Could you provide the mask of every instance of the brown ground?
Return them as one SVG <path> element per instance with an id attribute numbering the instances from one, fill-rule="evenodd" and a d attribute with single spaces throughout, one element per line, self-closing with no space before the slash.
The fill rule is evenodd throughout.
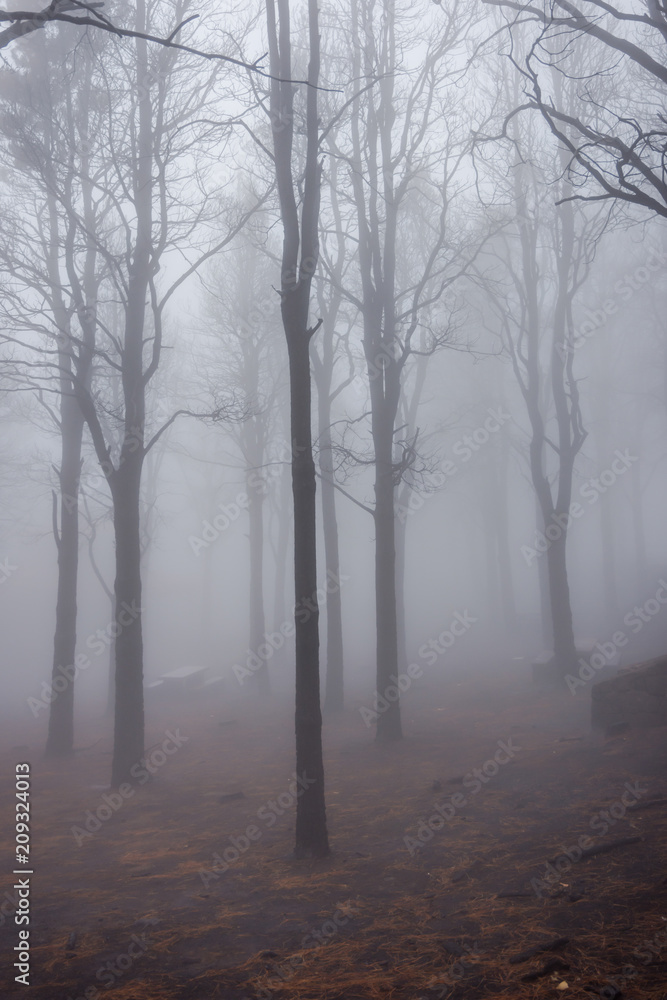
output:
<path id="1" fill-rule="evenodd" d="M 627 732 L 610 739 L 589 733 L 587 700 L 537 691 L 518 671 L 502 680 L 471 681 L 461 676 L 417 682 L 406 698 L 404 720 L 407 737 L 400 745 L 377 746 L 355 707 L 326 726 L 327 803 L 332 856 L 316 863 L 291 860 L 294 805 L 270 827 L 258 810 L 287 790 L 293 770 L 292 722 L 289 706 L 250 714 L 247 706 L 186 702 L 151 713 L 147 743 L 161 743 L 166 730 L 178 728 L 189 741 L 94 834 L 77 847 L 71 828 L 101 804 L 110 764 L 109 724 L 96 719 L 79 726 L 74 761 L 54 763 L 41 758 L 42 726 L 15 719 L 2 728 L 4 890 L 12 885 L 13 845 L 11 784 L 16 760 L 31 760 L 33 774 L 31 986 L 14 986 L 11 964 L 18 933 L 10 913 L 1 930 L 0 996 L 21 995 L 39 1000 L 250 998 L 352 1000 L 392 997 L 397 1000 L 570 998 L 613 997 L 611 981 L 627 1000 L 663 1000 L 667 995 L 667 805 L 645 805 L 667 795 L 666 729 Z M 458 790 L 467 799 L 449 822 L 412 856 L 403 840 Z M 567 866 L 557 878 L 545 866 L 586 833 L 594 847 L 638 835 L 642 840 Z M 521 750 L 475 793 L 461 781 L 510 738 Z M 227 871 L 203 881 L 201 874 L 252 823 L 262 835 Z M 591 817 L 619 802 L 627 783 L 638 783 L 639 807 L 618 819 L 604 836 L 590 828 Z M 561 937 L 569 940 L 558 948 L 512 963 L 521 952 Z M 555 958 L 566 964 L 532 983 L 521 978 Z M 136 959 L 126 959 L 134 934 L 142 944 Z M 245 797 L 220 802 L 221 796 L 237 791 Z"/>

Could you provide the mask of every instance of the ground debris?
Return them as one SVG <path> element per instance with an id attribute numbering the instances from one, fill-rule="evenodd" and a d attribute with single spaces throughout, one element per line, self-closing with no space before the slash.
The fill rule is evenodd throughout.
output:
<path id="1" fill-rule="evenodd" d="M 230 793 L 221 795 L 219 799 L 219 804 L 224 804 L 228 802 L 240 800 L 245 798 L 245 794 L 241 791 Z"/>
<path id="2" fill-rule="evenodd" d="M 525 950 L 510 958 L 509 960 L 510 964 L 517 964 L 527 960 L 532 957 L 545 951 L 558 950 L 566 946 L 569 942 L 569 938 L 563 937 L 559 937 Z"/>
<path id="3" fill-rule="evenodd" d="M 569 971 L 570 965 L 559 958 L 553 958 L 546 962 L 541 968 L 525 974 L 521 978 L 521 982 L 533 982 L 555 972 L 564 972 Z"/>
<path id="4" fill-rule="evenodd" d="M 644 840 L 643 836 L 634 836 L 619 839 L 581 850 L 581 856 L 576 859 L 576 863 L 586 860 L 597 855 L 607 853 L 625 846 L 631 846 Z M 550 859 L 550 864 L 555 865 L 564 856 L 559 854 Z"/>

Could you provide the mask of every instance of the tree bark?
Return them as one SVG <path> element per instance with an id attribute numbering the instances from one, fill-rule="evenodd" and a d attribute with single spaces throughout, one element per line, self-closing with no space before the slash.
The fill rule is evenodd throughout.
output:
<path id="1" fill-rule="evenodd" d="M 631 486 L 632 522 L 635 559 L 635 569 L 637 590 L 640 594 L 646 586 L 648 578 L 648 566 L 644 512 L 644 501 L 640 473 L 642 469 L 636 469 L 631 477 Z"/>
<path id="2" fill-rule="evenodd" d="M 264 581 L 264 571 L 263 556 L 264 550 L 263 495 L 250 481 L 250 474 L 245 485 L 248 498 L 250 563 L 249 596 L 249 627 L 250 649 L 256 653 L 265 640 Z M 269 671 L 266 659 L 255 675 L 258 693 L 263 696 L 270 694 L 271 686 Z"/>
<path id="3" fill-rule="evenodd" d="M 613 530 L 613 495 L 609 493 L 600 498 L 600 520 L 604 597 L 605 625 L 614 629 L 621 618 L 618 597 L 615 540 Z M 610 416 L 609 395 L 611 384 L 609 345 L 607 339 L 601 338 L 598 342 L 596 371 L 598 380 L 596 405 L 597 415 L 596 437 L 600 468 L 604 467 L 610 452 Z"/>
<path id="4" fill-rule="evenodd" d="M 116 553 L 115 602 L 116 607 L 115 632 L 115 655 L 116 659 L 115 686 L 114 745 L 112 764 L 112 788 L 133 780 L 132 768 L 141 762 L 144 752 L 144 716 L 141 561 L 140 528 L 140 491 L 142 456 L 131 455 L 115 474 L 113 488 Z"/>
<path id="5" fill-rule="evenodd" d="M 78 505 L 82 442 L 84 421 L 78 403 L 69 390 L 61 398 L 61 465 L 59 473 L 60 495 L 60 523 L 58 535 L 57 512 L 54 508 L 54 520 L 58 557 L 58 576 L 52 681 L 55 697 L 50 709 L 46 752 L 49 757 L 71 753 L 73 747 L 74 671 L 77 631 L 77 590 L 79 551 L 79 510 Z M 58 504 L 54 493 L 54 505 Z"/>
<path id="6" fill-rule="evenodd" d="M 132 779 L 131 768 L 142 760 L 144 751 L 144 721 L 140 493 L 144 457 L 146 386 L 143 359 L 145 316 L 151 270 L 153 206 L 153 125 L 150 93 L 144 92 L 138 103 L 137 156 L 133 181 L 133 193 L 137 219 L 133 258 L 129 271 L 122 364 L 122 380 L 124 407 L 124 431 L 118 466 L 111 474 L 110 483 L 114 505 L 114 521 L 116 544 L 116 567 L 115 590 L 118 630 L 116 645 L 114 748 L 112 763 L 112 787 Z M 141 88 L 148 77 L 147 45 L 143 39 L 137 39 L 137 79 Z M 146 20 L 145 0 L 137 0 L 137 30 L 145 30 Z M 121 615 L 132 620 L 127 625 L 122 624 Z"/>
<path id="7" fill-rule="evenodd" d="M 549 583 L 548 564 L 544 558 L 537 559 L 538 567 L 538 581 L 540 604 L 540 620 L 542 640 L 546 649 L 552 645 L 553 626 L 549 590 Z M 535 493 L 535 521 L 536 531 L 544 532 L 546 526 L 543 519 L 539 502 Z"/>
<path id="8" fill-rule="evenodd" d="M 393 441 L 394 414 L 389 410 L 386 402 L 375 409 L 373 415 L 373 435 L 375 454 L 375 580 L 376 602 L 377 693 L 383 710 L 379 712 L 376 728 L 376 740 L 381 741 L 394 741 L 402 738 L 398 681 L 398 643 L 396 589 L 396 570 Z"/>
<path id="9" fill-rule="evenodd" d="M 316 545 L 316 488 L 315 467 L 312 455 L 310 368 L 308 340 L 301 332 L 301 336 L 288 336 L 291 400 L 291 433 L 294 446 L 292 465 L 292 479 L 294 510 L 294 555 L 296 612 L 296 705 L 295 720 L 297 776 L 303 775 L 315 782 L 306 788 L 298 801 L 296 828 L 296 857 L 322 857 L 329 852 L 324 797 L 324 773 L 321 738 L 322 718 L 320 706 L 319 645 L 319 610 L 317 606 Z"/>
<path id="10" fill-rule="evenodd" d="M 290 481 L 286 470 L 281 469 L 277 500 L 278 512 L 278 519 L 275 555 L 276 560 L 273 604 L 274 624 L 279 628 L 285 623 L 287 614 L 285 597 L 287 582 L 287 566 L 290 535 L 290 525 L 282 513 L 288 508 L 290 499 Z"/>
<path id="11" fill-rule="evenodd" d="M 319 659 L 319 612 L 317 601 L 316 526 L 316 480 L 312 448 L 310 342 L 315 330 L 308 327 L 311 287 L 319 253 L 318 236 L 320 193 L 318 90 L 320 63 L 320 43 L 317 0 L 308 1 L 309 59 L 306 101 L 306 163 L 300 193 L 302 204 L 300 219 L 292 166 L 294 123 L 294 89 L 291 82 L 292 70 L 289 0 L 277 0 L 279 22 L 274 0 L 267 0 L 267 20 L 271 73 L 270 111 L 273 128 L 274 160 L 283 231 L 281 287 L 281 313 L 289 357 L 294 537 L 296 675 L 295 720 L 297 776 L 304 782 L 297 801 L 295 854 L 297 858 L 322 857 L 329 853 L 324 790 L 324 772 L 322 752 Z"/>
<path id="12" fill-rule="evenodd" d="M 331 428 L 331 398 L 334 351 L 333 341 L 335 320 L 340 302 L 340 295 L 335 294 L 331 312 L 324 320 L 324 334 L 322 340 L 322 358 L 316 360 L 314 371 L 318 398 L 318 417 L 319 461 L 321 488 L 321 505 L 327 580 L 339 581 L 340 575 L 338 526 L 336 510 Z M 341 712 L 344 708 L 344 671 L 341 597 L 340 585 L 326 587 L 326 616 L 327 626 L 326 671 L 324 710 L 327 714 Z"/>
<path id="13" fill-rule="evenodd" d="M 503 619 L 507 638 L 511 641 L 517 630 L 517 618 L 514 579 L 510 549 L 510 533 L 511 527 L 508 508 L 508 482 L 509 452 L 507 435 L 502 435 L 499 468 L 496 464 L 498 490 L 496 504 L 496 525 L 499 578 Z"/>
<path id="14" fill-rule="evenodd" d="M 332 483 L 334 471 L 331 459 L 330 408 L 320 395 L 320 447 L 321 501 L 327 580 L 340 581 L 339 546 L 338 529 L 335 500 L 335 488 Z M 326 588 L 326 610 L 327 632 L 325 696 L 324 707 L 325 713 L 336 713 L 344 710 L 344 667 L 341 594 L 339 584 Z"/>
<path id="15" fill-rule="evenodd" d="M 582 426 L 577 383 L 572 372 L 573 358 L 570 336 L 572 299 L 574 294 L 571 281 L 575 235 L 572 203 L 566 200 L 560 206 L 553 226 L 558 245 L 555 253 L 556 289 L 549 362 L 549 383 L 555 408 L 558 435 L 556 493 L 555 498 L 545 465 L 547 437 L 540 363 L 540 335 L 542 323 L 538 292 L 539 282 L 539 265 L 537 253 L 537 221 L 532 225 L 527 223 L 525 194 L 521 184 L 521 172 L 518 166 L 515 170 L 515 199 L 519 226 L 526 305 L 525 379 L 520 380 L 531 426 L 530 455 L 530 470 L 547 541 L 546 553 L 550 611 L 553 631 L 553 648 L 559 670 L 564 675 L 576 668 L 576 654 L 566 560 L 566 551 L 574 462 L 586 436 Z M 562 195 L 570 193 L 565 184 Z"/>
<path id="16" fill-rule="evenodd" d="M 403 519 L 399 518 L 394 519 L 395 541 L 395 565 L 396 599 L 397 639 L 397 658 L 401 671 L 405 670 L 408 664 L 405 595 L 406 555 L 407 518 Z M 399 509 L 403 507 L 408 508 L 410 493 L 406 490 L 405 504 L 399 503 Z"/>
<path id="17" fill-rule="evenodd" d="M 109 718 L 113 716 L 115 709 L 115 678 L 116 656 L 116 640 L 114 636 L 111 636 L 109 651 L 109 655 L 107 685 L 107 696 L 105 714 Z M 115 593 L 110 600 L 111 622 L 115 622 L 117 618 Z"/>

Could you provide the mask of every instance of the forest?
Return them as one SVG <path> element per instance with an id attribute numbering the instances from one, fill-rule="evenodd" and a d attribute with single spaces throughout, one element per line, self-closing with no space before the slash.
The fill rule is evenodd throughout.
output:
<path id="1" fill-rule="evenodd" d="M 667 996 L 667 466 L 667 2 L 659 0 L 58 0 L 0 11 L 0 733 L 1 797 L 0 995 L 49 1000 L 556 1000 L 664 1000 Z"/>

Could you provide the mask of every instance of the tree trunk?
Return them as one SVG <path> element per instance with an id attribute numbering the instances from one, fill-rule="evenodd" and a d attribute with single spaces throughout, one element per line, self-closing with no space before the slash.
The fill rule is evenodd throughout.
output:
<path id="1" fill-rule="evenodd" d="M 497 474 L 496 523 L 499 579 L 503 617 L 507 639 L 511 641 L 516 633 L 517 625 L 517 618 L 513 571 L 510 550 L 510 521 L 508 513 L 508 476 L 509 454 L 507 435 L 503 434 L 501 444 L 500 463 L 495 465 Z"/>
<path id="2" fill-rule="evenodd" d="M 405 670 L 408 664 L 405 601 L 406 544 L 407 527 L 408 519 L 395 518 L 394 522 L 395 540 L 395 564 L 396 598 L 397 640 L 397 658 L 401 671 Z M 399 502 L 399 509 L 403 507 L 408 508 L 410 493 L 406 491 L 405 505 Z"/>
<path id="3" fill-rule="evenodd" d="M 542 641 L 547 649 L 553 644 L 553 623 L 550 600 L 548 563 L 546 559 L 541 556 L 537 560 L 538 578 L 540 605 L 540 618 Z M 536 531 L 544 533 L 546 527 L 536 493 L 535 498 L 535 517 Z"/>
<path id="4" fill-rule="evenodd" d="M 131 768 L 144 757 L 144 720 L 140 503 L 141 480 L 144 458 L 146 383 L 143 362 L 145 315 L 151 269 L 153 205 L 153 126 L 150 94 L 146 92 L 138 102 L 137 156 L 133 190 L 137 220 L 133 259 L 130 266 L 125 317 L 125 332 L 122 356 L 122 378 L 124 409 L 124 432 L 118 467 L 111 475 L 116 547 L 116 570 L 115 589 L 117 621 L 116 647 L 114 745 L 112 764 L 112 787 L 131 779 Z M 148 71 L 147 42 L 137 39 L 137 78 L 142 86 Z M 145 31 L 146 17 L 145 0 L 137 0 L 137 27 Z"/>
<path id="5" fill-rule="evenodd" d="M 379 709 L 375 738 L 380 741 L 394 741 L 402 738 L 398 681 L 398 645 L 396 599 L 396 562 L 395 539 L 394 474 L 392 457 L 393 421 L 385 403 L 373 416 L 373 434 L 375 454 L 375 503 L 374 516 L 376 536 L 375 543 L 376 634 L 377 652 L 377 690 Z"/>
<path id="6" fill-rule="evenodd" d="M 486 612 L 492 634 L 500 629 L 501 586 L 498 553 L 498 544 L 499 532 L 497 503 L 498 485 L 494 467 L 491 463 L 487 468 L 481 471 L 490 477 L 480 491 L 483 523 L 482 542 L 484 549 L 484 575 Z"/>
<path id="7" fill-rule="evenodd" d="M 640 594 L 646 586 L 648 578 L 648 565 L 644 516 L 644 504 L 641 481 L 641 469 L 636 469 L 631 477 L 631 483 L 632 495 L 631 499 L 632 509 L 632 519 L 635 561 L 635 568 L 637 589 Z"/>
<path id="8" fill-rule="evenodd" d="M 612 507 L 613 499 L 612 494 L 608 494 L 600 498 L 600 520 L 604 595 L 605 615 L 605 625 L 612 628 L 619 622 L 621 616 L 619 606 L 617 590 L 615 549 L 615 541 L 613 527 Z M 605 456 L 609 453 L 605 451 Z"/>
<path id="9" fill-rule="evenodd" d="M 77 592 L 79 541 L 79 517 L 78 504 L 82 441 L 84 421 L 77 401 L 71 393 L 66 392 L 61 399 L 61 466 L 59 474 L 60 488 L 60 531 L 56 538 L 58 554 L 58 577 L 52 682 L 55 698 L 50 707 L 46 752 L 49 757 L 72 753 L 73 742 L 74 675 L 77 623 Z M 58 532 L 57 513 L 54 509 L 54 530 Z M 54 494 L 54 505 L 58 501 Z"/>
<path id="10" fill-rule="evenodd" d="M 105 716 L 110 718 L 113 714 L 115 709 L 115 677 L 116 655 L 116 639 L 112 634 L 109 649 L 109 657 L 107 687 L 107 696 Z M 110 605 L 111 615 L 111 622 L 115 622 L 117 618 L 115 593 L 111 599 Z"/>
<path id="11" fill-rule="evenodd" d="M 324 795 L 324 774 L 321 739 L 322 718 L 320 704 L 319 641 L 316 564 L 316 487 L 315 468 L 312 453 L 309 339 L 304 329 L 288 334 L 291 404 L 291 438 L 294 444 L 292 463 L 292 479 L 294 510 L 294 525 L 296 629 L 296 703 L 295 720 L 297 776 L 313 782 L 304 788 L 298 802 L 296 825 L 296 856 L 300 858 L 325 856 L 329 852 Z M 286 332 L 291 328 L 290 319 L 289 315 L 284 319 Z M 289 314 L 288 302 L 284 314 Z"/>
<path id="12" fill-rule="evenodd" d="M 213 546 L 208 546 L 201 551 L 202 562 L 200 579 L 201 583 L 200 630 L 199 650 L 202 664 L 208 665 L 213 647 L 212 636 L 212 583 L 213 561 Z"/>
<path id="13" fill-rule="evenodd" d="M 249 629 L 250 649 L 257 655 L 259 647 L 265 642 L 264 581 L 263 556 L 264 546 L 263 515 L 263 495 L 247 481 L 246 490 L 248 498 L 250 565 L 249 598 Z M 269 671 L 266 659 L 255 675 L 258 693 L 264 696 L 270 694 L 271 686 Z"/>
<path id="14" fill-rule="evenodd" d="M 564 674 L 571 672 L 575 667 L 577 658 L 573 628 L 570 595 L 566 563 L 566 551 L 567 533 L 564 528 L 559 537 L 549 545 L 546 555 L 547 559 L 551 615 L 553 626 L 553 649 L 560 671 Z"/>
<path id="15" fill-rule="evenodd" d="M 605 616 L 605 625 L 614 629 L 621 618 L 617 589 L 615 540 L 613 532 L 613 493 L 607 493 L 600 499 L 600 520 Z M 602 338 L 597 341 L 597 357 L 596 370 L 598 381 L 598 387 L 596 404 L 597 416 L 597 451 L 599 456 L 600 468 L 604 468 L 610 452 L 610 443 L 611 437 L 609 395 L 611 379 L 609 351 L 609 342 Z"/>
<path id="16" fill-rule="evenodd" d="M 140 534 L 140 488 L 142 461 L 142 455 L 129 455 L 114 475 L 113 495 L 116 548 L 116 569 L 115 588 L 116 618 L 112 630 L 116 632 L 115 647 L 116 654 L 114 741 L 112 767 L 112 788 L 133 780 L 132 768 L 141 762 L 144 754 L 144 724 L 141 557 Z"/>
<path id="17" fill-rule="evenodd" d="M 339 581 L 339 543 L 333 479 L 334 474 L 331 448 L 329 386 L 319 388 L 318 397 L 319 430 L 320 446 L 319 462 L 321 474 L 321 501 L 327 580 Z M 325 695 L 324 706 L 325 713 L 337 713 L 344 709 L 344 670 L 341 597 L 340 585 L 326 587 L 327 642 Z"/>
<path id="18" fill-rule="evenodd" d="M 285 513 L 288 509 L 290 492 L 288 475 L 285 470 L 281 470 L 277 501 L 278 507 L 278 520 L 275 559 L 276 557 L 273 609 L 275 627 L 279 628 L 286 622 L 287 618 L 285 595 L 287 583 L 287 565 L 290 536 L 290 525 Z"/>
<path id="19" fill-rule="evenodd" d="M 292 483 L 294 506 L 294 540 L 296 676 L 295 719 L 297 776 L 303 783 L 297 802 L 295 857 L 322 857 L 329 853 L 325 806 L 321 727 L 319 656 L 319 610 L 317 604 L 316 522 L 316 484 L 311 432 L 311 380 L 309 344 L 314 331 L 308 327 L 311 287 L 319 253 L 318 238 L 321 169 L 319 164 L 320 144 L 317 89 L 320 69 L 320 41 L 317 0 L 308 0 L 309 59 L 306 99 L 306 158 L 303 182 L 298 187 L 302 208 L 299 214 L 296 196 L 297 186 L 292 169 L 294 115 L 289 0 L 277 0 L 279 22 L 274 0 L 267 0 L 266 10 L 271 72 L 270 112 L 273 125 L 274 162 L 283 230 L 281 289 L 281 316 L 289 354 L 290 392 L 290 438 L 292 450 Z"/>

